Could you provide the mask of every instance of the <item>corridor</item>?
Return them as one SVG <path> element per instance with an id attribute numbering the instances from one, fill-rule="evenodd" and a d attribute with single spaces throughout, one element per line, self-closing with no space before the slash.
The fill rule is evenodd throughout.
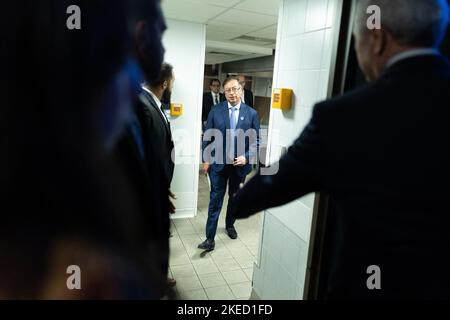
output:
<path id="1" fill-rule="evenodd" d="M 197 248 L 198 244 L 206 238 L 204 233 L 207 216 L 207 209 L 209 201 L 209 186 L 205 176 L 200 173 L 199 184 L 198 215 L 191 219 L 172 219 L 172 232 L 173 236 L 170 240 L 170 275 L 176 279 L 177 283 L 175 288 L 179 299 L 192 300 L 247 300 L 251 297 L 253 267 L 258 251 L 260 223 L 261 215 L 255 215 L 245 220 L 238 220 L 235 225 L 238 233 L 238 238 L 234 240 L 230 239 L 225 231 L 224 224 L 228 196 L 225 197 L 224 204 L 220 217 L 217 233 L 215 250 L 206 254 L 201 250 Z"/>

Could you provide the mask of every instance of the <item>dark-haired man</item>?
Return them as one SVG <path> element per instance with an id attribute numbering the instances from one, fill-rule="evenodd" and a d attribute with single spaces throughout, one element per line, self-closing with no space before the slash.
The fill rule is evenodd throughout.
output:
<path id="1" fill-rule="evenodd" d="M 157 78 L 151 81 L 143 83 L 143 92 L 140 96 L 140 100 L 143 113 L 142 123 L 146 152 L 146 160 L 148 167 L 157 166 L 161 171 L 161 177 L 160 186 L 164 200 L 168 201 L 167 211 L 160 213 L 166 216 L 161 218 L 164 222 L 164 229 L 167 229 L 167 236 L 169 236 L 169 213 L 174 213 L 175 209 L 168 197 L 174 197 L 170 190 L 170 185 L 173 177 L 174 169 L 174 147 L 169 120 L 163 110 L 161 101 L 170 101 L 170 99 L 175 79 L 172 66 L 167 63 L 163 63 L 161 70 Z M 174 278 L 168 278 L 168 286 L 173 287 L 176 283 Z M 169 264 L 166 264 L 167 269 Z"/>
<path id="2" fill-rule="evenodd" d="M 152 141 L 155 145 L 157 153 L 155 154 L 153 159 L 146 159 L 150 166 L 155 161 L 159 161 L 160 165 L 163 170 L 165 188 L 170 189 L 170 185 L 172 180 L 174 169 L 174 162 L 172 158 L 172 153 L 174 149 L 169 119 L 167 117 L 162 108 L 162 101 L 170 101 L 170 97 L 172 93 L 173 86 L 175 79 L 172 66 L 167 63 L 163 63 L 159 76 L 155 80 L 147 82 L 143 85 L 143 93 L 140 98 L 146 107 L 145 110 L 148 128 L 152 130 L 149 133 L 148 139 Z"/>
<path id="3" fill-rule="evenodd" d="M 229 78 L 224 81 L 224 92 L 227 100 L 214 107 L 209 114 L 203 141 L 203 171 L 209 174 L 211 184 L 210 201 L 208 211 L 208 218 L 206 226 L 206 240 L 197 247 L 206 250 L 213 250 L 215 246 L 214 239 L 226 189 L 228 184 L 230 198 L 238 189 L 240 184 L 244 182 L 245 178 L 250 172 L 255 161 L 259 142 L 259 118 L 256 110 L 241 102 L 241 95 L 242 89 L 237 78 Z M 231 215 L 228 206 L 226 217 L 226 232 L 231 239 L 237 239 L 237 232 L 234 226 L 235 219 Z"/>
<path id="4" fill-rule="evenodd" d="M 170 192 L 167 182 L 168 172 L 163 163 L 160 146 L 155 143 L 153 134 L 156 127 L 152 123 L 152 117 L 148 116 L 153 110 L 149 108 L 149 94 L 142 90 L 133 109 L 133 113 L 126 131 L 118 143 L 116 153 L 120 162 L 125 168 L 127 173 L 137 190 L 135 195 L 138 200 L 140 209 L 143 214 L 141 221 L 145 228 L 145 234 L 140 236 L 143 247 L 149 252 L 154 252 L 158 254 L 151 257 L 153 265 L 158 269 L 160 282 L 157 289 L 161 297 L 166 293 L 167 285 L 174 286 L 174 281 L 167 282 L 169 253 L 169 236 L 170 222 L 168 212 L 174 210 L 169 198 Z M 162 36 L 166 28 L 166 24 L 160 8 L 160 0 L 134 0 L 126 3 L 128 26 L 128 30 L 133 41 L 133 56 L 138 62 L 143 74 L 146 83 L 152 83 L 160 78 L 165 51 L 162 42 Z"/>
<path id="5" fill-rule="evenodd" d="M 210 87 L 210 92 L 206 92 L 203 94 L 202 111 L 202 121 L 203 129 L 205 129 L 207 119 L 210 111 L 211 111 L 212 107 L 224 101 L 225 101 L 225 97 L 223 93 L 220 92 L 220 88 L 221 84 L 219 79 L 212 79 L 210 82 L 209 89 Z"/>

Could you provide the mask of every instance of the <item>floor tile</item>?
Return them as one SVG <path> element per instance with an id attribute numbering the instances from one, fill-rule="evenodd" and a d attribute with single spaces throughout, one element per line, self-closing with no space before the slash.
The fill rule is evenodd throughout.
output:
<path id="1" fill-rule="evenodd" d="M 207 259 L 203 260 L 193 261 L 193 265 L 197 275 L 201 275 L 215 273 L 219 272 L 219 270 L 216 265 L 212 259 Z"/>
<path id="2" fill-rule="evenodd" d="M 182 300 L 208 300 L 208 298 L 204 289 L 195 289 L 197 290 L 185 291 L 180 291 L 179 294 L 179 299 Z"/>
<path id="3" fill-rule="evenodd" d="M 248 282 L 248 279 L 244 272 L 240 269 L 238 270 L 230 271 L 226 272 L 222 272 L 223 277 L 224 277 L 228 285 L 239 283 Z"/>
<path id="4" fill-rule="evenodd" d="M 236 221 L 235 226 L 238 233 L 238 239 L 230 239 L 226 232 L 225 227 L 226 206 L 228 201 L 228 195 L 224 200 L 224 204 L 219 218 L 218 227 L 215 240 L 216 244 L 215 250 L 206 252 L 196 247 L 205 239 L 205 230 L 209 201 L 209 189 L 205 177 L 200 174 L 199 183 L 199 196 L 197 217 L 189 219 L 175 219 L 171 221 L 170 256 L 169 276 L 173 277 L 178 281 L 175 289 L 179 299 L 188 300 L 242 300 L 249 299 L 252 291 L 251 283 L 253 274 L 253 266 L 258 252 L 260 223 L 260 215 L 255 215 L 248 219 Z"/>
<path id="5" fill-rule="evenodd" d="M 181 278 L 194 276 L 197 274 L 196 273 L 193 266 L 189 263 L 190 264 L 176 266 L 172 266 L 171 269 L 172 273 L 174 278 Z"/>
<path id="6" fill-rule="evenodd" d="M 196 276 L 191 276 L 193 277 L 188 277 L 176 278 L 177 283 L 176 287 L 179 292 L 197 290 L 195 289 L 199 289 L 203 288 L 198 277 Z"/>
<path id="7" fill-rule="evenodd" d="M 230 288 L 236 298 L 244 298 L 249 299 L 251 295 L 252 285 L 251 287 L 251 282 L 246 282 L 242 283 L 234 284 L 230 285 Z"/>
<path id="8" fill-rule="evenodd" d="M 234 299 L 234 296 L 231 290 L 228 286 L 221 286 L 217 287 L 214 287 L 205 289 L 207 295 L 210 300 L 230 300 Z"/>
<path id="9" fill-rule="evenodd" d="M 217 272 L 217 273 L 201 275 L 198 276 L 203 287 L 204 288 L 208 288 L 227 285 L 227 284 L 221 273 Z"/>

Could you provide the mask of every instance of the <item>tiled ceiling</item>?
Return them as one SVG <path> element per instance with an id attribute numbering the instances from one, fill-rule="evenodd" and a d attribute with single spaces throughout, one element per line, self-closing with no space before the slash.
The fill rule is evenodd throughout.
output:
<path id="1" fill-rule="evenodd" d="M 275 47 L 279 0 L 162 0 L 163 11 L 166 18 L 206 24 L 206 38 L 207 42 L 206 53 L 206 64 L 213 64 L 258 57 L 270 54 Z"/>

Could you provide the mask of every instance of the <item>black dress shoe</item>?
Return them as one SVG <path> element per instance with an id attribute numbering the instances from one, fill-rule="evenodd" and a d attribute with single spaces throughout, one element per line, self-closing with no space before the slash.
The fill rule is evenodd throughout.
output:
<path id="1" fill-rule="evenodd" d="M 206 240 L 197 246 L 199 247 L 197 248 L 205 250 L 210 251 L 214 250 L 215 245 L 215 241 L 213 240 L 207 240 L 209 239 Z"/>
<path id="2" fill-rule="evenodd" d="M 226 228 L 227 233 L 230 238 L 232 239 L 236 239 L 237 237 L 237 233 L 235 228 L 233 227 L 229 227 L 231 228 Z"/>

